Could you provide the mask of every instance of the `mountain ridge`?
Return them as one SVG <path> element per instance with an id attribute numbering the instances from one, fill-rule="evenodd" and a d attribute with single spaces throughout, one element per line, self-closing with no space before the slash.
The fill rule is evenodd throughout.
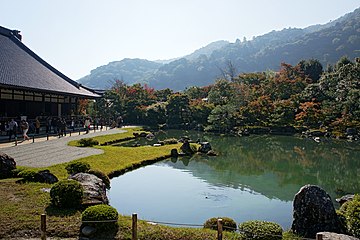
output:
<path id="1" fill-rule="evenodd" d="M 300 60 L 314 58 L 319 60 L 324 67 L 328 64 L 333 64 L 341 57 L 345 55 L 350 58 L 354 58 L 360 56 L 360 7 L 352 12 L 325 24 L 318 24 L 303 28 L 288 28 L 278 31 L 274 30 L 251 40 L 242 41 L 238 39 L 233 43 L 222 40 L 213 42 L 199 49 L 188 55 L 170 60 L 150 61 L 143 59 L 130 59 L 126 58 L 120 61 L 115 61 L 92 70 L 90 74 L 78 80 L 82 84 L 94 88 L 109 88 L 103 83 L 118 79 L 123 80 L 126 84 L 145 83 L 157 89 L 168 88 L 175 90 L 182 90 L 190 86 L 202 86 L 211 84 L 222 75 L 230 63 L 235 67 L 236 73 L 272 70 L 278 70 L 281 62 L 292 64 L 297 64 Z"/>

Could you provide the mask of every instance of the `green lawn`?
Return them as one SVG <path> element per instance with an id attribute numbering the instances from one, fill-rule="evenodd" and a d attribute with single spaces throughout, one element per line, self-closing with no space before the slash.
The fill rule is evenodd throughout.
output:
<path id="1" fill-rule="evenodd" d="M 16 183 L 16 179 L 5 179 L 0 181 L 0 238 L 19 237 L 40 237 L 40 216 L 43 212 L 47 214 L 47 232 L 48 236 L 62 237 L 78 237 L 81 223 L 81 212 L 78 210 L 62 210 L 56 209 L 50 206 L 50 197 L 48 191 L 51 188 L 51 184 L 31 183 Z M 103 154 L 88 157 L 76 160 L 89 163 L 92 169 L 99 170 L 110 175 L 117 171 L 120 172 L 126 169 L 133 169 L 142 165 L 153 162 L 170 154 L 170 150 L 174 148 L 179 148 L 180 144 L 151 147 L 147 146 L 134 148 L 126 147 L 102 146 L 95 147 L 104 150 Z M 199 228 L 179 228 L 149 224 L 140 220 L 138 226 L 139 231 L 138 235 L 140 239 L 190 239 L 194 240 L 211 239 L 216 239 L 216 231 Z M 116 239 L 131 239 L 131 219 L 127 216 L 119 216 L 119 230 L 114 237 Z M 94 137 L 100 143 L 133 137 L 133 132 L 141 129 L 129 128 L 126 133 L 114 134 L 106 136 Z M 68 177 L 65 167 L 68 163 L 51 166 L 47 168 L 60 179 L 64 179 Z M 236 233 L 224 233 L 224 239 L 241 239 L 240 235 Z M 77 142 L 71 142 L 70 145 L 76 146 Z M 283 239 L 293 239 L 292 235 Z M 46 168 L 40 168 L 35 170 L 41 170 Z"/>

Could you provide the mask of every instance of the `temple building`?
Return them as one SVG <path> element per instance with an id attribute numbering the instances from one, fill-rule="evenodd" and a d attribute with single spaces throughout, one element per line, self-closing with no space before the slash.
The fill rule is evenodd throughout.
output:
<path id="1" fill-rule="evenodd" d="M 78 102 L 84 99 L 95 99 L 101 97 L 96 92 L 72 80 L 46 62 L 22 43 L 20 32 L 16 30 L 11 30 L 0 26 L 0 118 L 6 118 L 24 116 L 31 118 L 38 116 L 66 116 L 78 114 Z"/>

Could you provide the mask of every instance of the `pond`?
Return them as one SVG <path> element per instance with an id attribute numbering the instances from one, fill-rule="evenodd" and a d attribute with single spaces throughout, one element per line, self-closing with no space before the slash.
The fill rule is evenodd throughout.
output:
<path id="1" fill-rule="evenodd" d="M 202 224 L 209 218 L 226 216 L 232 218 L 238 223 L 249 220 L 262 220 L 278 222 L 284 229 L 290 229 L 292 220 L 292 201 L 296 193 L 304 184 L 315 184 L 320 186 L 329 193 L 335 204 L 335 198 L 347 193 L 360 192 L 360 183 L 358 179 L 360 172 L 360 149 L 359 142 L 352 142 L 331 140 L 316 142 L 310 139 L 305 139 L 289 136 L 272 136 L 228 137 L 192 132 L 170 131 L 156 136 L 161 140 L 172 137 L 188 136 L 192 139 L 200 139 L 211 143 L 214 150 L 218 152 L 220 156 L 212 157 L 196 155 L 190 158 L 186 157 L 164 161 L 138 169 L 111 180 L 111 188 L 109 192 L 110 204 L 116 208 L 121 214 L 128 215 L 136 212 L 139 218 L 155 222 Z"/>

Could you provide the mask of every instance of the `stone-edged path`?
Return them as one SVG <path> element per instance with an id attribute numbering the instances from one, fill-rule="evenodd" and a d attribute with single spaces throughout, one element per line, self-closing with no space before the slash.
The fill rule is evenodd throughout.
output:
<path id="1" fill-rule="evenodd" d="M 32 143 L 32 140 L 20 144 L 16 146 L 11 146 L 1 147 L 0 151 L 5 153 L 15 159 L 17 166 L 36 167 L 47 167 L 53 165 L 72 161 L 81 158 L 89 156 L 103 153 L 103 150 L 92 148 L 73 147 L 67 145 L 69 141 L 78 140 L 82 138 L 87 138 L 104 135 L 126 132 L 126 130 L 120 129 L 108 129 L 110 130 L 103 131 L 91 132 L 87 134 L 75 135 L 58 138 L 53 138 L 46 141 L 47 138 L 35 141 L 37 142 Z"/>

